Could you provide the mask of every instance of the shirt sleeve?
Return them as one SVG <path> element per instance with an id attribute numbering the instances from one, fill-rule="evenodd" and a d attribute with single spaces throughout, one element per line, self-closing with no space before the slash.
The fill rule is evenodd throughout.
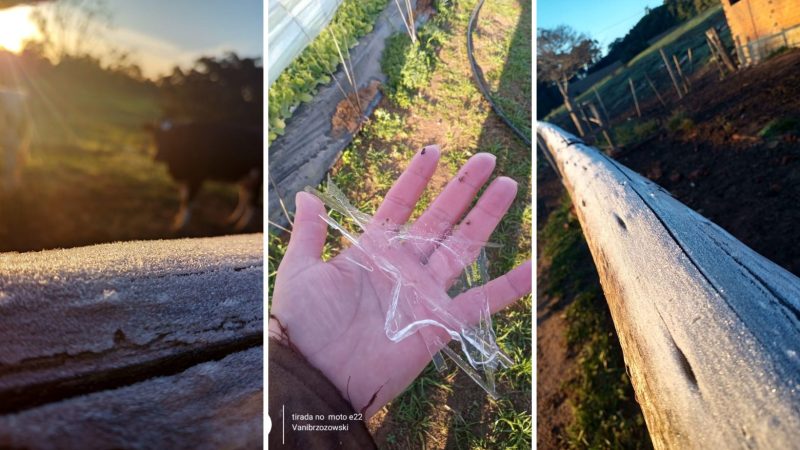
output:
<path id="1" fill-rule="evenodd" d="M 268 410 L 272 425 L 269 435 L 269 449 L 373 449 L 377 448 L 366 426 L 362 415 L 354 410 L 337 389 L 321 372 L 309 364 L 302 355 L 270 337 L 268 351 L 269 393 Z"/>

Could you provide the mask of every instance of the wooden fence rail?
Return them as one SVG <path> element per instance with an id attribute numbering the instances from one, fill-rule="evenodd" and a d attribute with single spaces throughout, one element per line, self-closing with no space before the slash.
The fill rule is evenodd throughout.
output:
<path id="1" fill-rule="evenodd" d="M 262 442 L 262 298 L 263 279 L 262 234 L 213 238 L 118 243 L 44 252 L 0 254 L 0 448 L 258 448 Z"/>
<path id="2" fill-rule="evenodd" d="M 800 434 L 800 279 L 748 248 L 725 231 L 671 197 L 663 189 L 555 126 L 541 122 L 536 131 L 571 197 L 601 279 L 634 388 L 656 448 L 796 448 Z"/>

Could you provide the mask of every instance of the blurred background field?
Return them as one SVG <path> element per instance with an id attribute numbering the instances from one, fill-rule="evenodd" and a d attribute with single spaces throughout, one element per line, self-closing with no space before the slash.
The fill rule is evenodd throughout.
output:
<path id="1" fill-rule="evenodd" d="M 170 179 L 165 166 L 152 160 L 154 148 L 144 125 L 166 117 L 183 120 L 232 120 L 260 125 L 262 119 L 261 2 L 242 2 L 235 13 L 223 3 L 208 2 L 202 9 L 187 1 L 164 6 L 142 2 L 131 3 L 96 0 L 58 0 L 31 4 L 0 3 L 0 23 L 11 17 L 17 25 L 0 29 L 0 88 L 26 92 L 26 113 L 31 131 L 31 145 L 22 172 L 22 183 L 17 189 L 0 191 L 0 251 L 26 251 L 124 240 L 228 234 L 232 231 L 222 223 L 237 203 L 235 186 L 209 182 L 199 194 L 191 225 L 178 235 L 169 230 L 179 204 L 176 184 Z M 200 19 L 212 17 L 219 14 L 218 24 L 205 28 L 202 47 L 193 47 L 185 43 L 202 30 L 190 27 Z M 240 42 L 220 30 L 226 21 L 242 19 Z M 147 24 L 147 14 L 160 19 Z"/>

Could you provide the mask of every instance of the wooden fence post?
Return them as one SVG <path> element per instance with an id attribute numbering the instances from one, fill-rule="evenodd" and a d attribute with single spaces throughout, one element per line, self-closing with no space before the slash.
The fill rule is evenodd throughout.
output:
<path id="1" fill-rule="evenodd" d="M 581 118 L 586 125 L 588 134 L 593 134 L 592 123 L 586 114 L 585 109 L 585 103 L 579 103 L 578 108 Z"/>
<path id="2" fill-rule="evenodd" d="M 593 90 L 596 97 L 603 111 L 606 121 L 610 121 L 611 119 L 609 114 L 599 93 L 596 88 L 593 87 Z"/>
<path id="3" fill-rule="evenodd" d="M 658 99 L 662 106 L 666 107 L 666 104 L 659 92 L 652 81 L 646 73 L 645 72 L 645 76 L 646 80 Z"/>
<path id="4" fill-rule="evenodd" d="M 682 83 L 685 93 L 689 93 L 689 82 L 686 76 L 684 76 L 679 60 L 674 53 L 672 56 L 677 72 L 679 76 L 682 81 Z"/>
<path id="5" fill-rule="evenodd" d="M 605 138 L 609 145 L 610 149 L 612 153 L 616 151 L 616 147 L 611 137 L 609 132 L 608 123 L 603 120 L 600 115 L 595 105 L 591 101 L 588 105 L 593 116 L 595 122 L 598 126 Z"/>
<path id="6" fill-rule="evenodd" d="M 676 90 L 679 99 L 683 99 L 683 93 L 682 93 L 675 76 L 671 68 L 671 65 L 662 47 L 659 51 L 666 69 L 673 84 Z"/>
<path id="7" fill-rule="evenodd" d="M 744 53 L 743 47 L 740 40 L 739 36 L 734 36 L 734 43 L 739 66 L 743 66 L 747 65 L 747 60 Z"/>
<path id="8" fill-rule="evenodd" d="M 631 78 L 629 78 L 629 84 L 632 95 L 634 102 L 637 114 L 637 116 L 641 118 L 642 115 L 635 90 L 635 88 Z"/>
<path id="9" fill-rule="evenodd" d="M 568 89 L 568 82 L 563 80 L 563 86 L 561 81 L 557 81 L 556 84 L 562 96 L 566 110 L 573 122 L 579 135 L 583 138 L 586 134 L 575 111 L 575 106 L 573 100 L 570 95 Z"/>
<path id="10" fill-rule="evenodd" d="M 729 71 L 730 73 L 734 73 L 737 70 L 731 59 L 720 38 L 716 28 L 712 27 L 705 32 L 710 41 L 717 50 L 722 62 Z"/>

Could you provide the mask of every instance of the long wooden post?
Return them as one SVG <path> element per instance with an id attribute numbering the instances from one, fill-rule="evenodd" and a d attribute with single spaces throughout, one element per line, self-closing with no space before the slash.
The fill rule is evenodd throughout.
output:
<path id="1" fill-rule="evenodd" d="M 682 93 L 672 69 L 671 70 L 671 65 L 664 52 L 663 48 L 658 50 L 662 58 L 663 62 L 675 89 L 678 95 L 679 99 L 683 99 L 683 93 Z"/>
<path id="2" fill-rule="evenodd" d="M 632 95 L 637 113 L 637 116 L 640 117 L 642 116 L 635 89 L 634 85 L 631 78 L 629 78 L 629 84 Z"/>
<path id="3" fill-rule="evenodd" d="M 645 72 L 645 77 L 649 85 L 655 94 L 662 106 L 666 106 L 666 104 L 659 92 L 652 81 L 646 73 Z"/>
<path id="4" fill-rule="evenodd" d="M 800 278 L 758 254 L 706 218 L 688 208 L 652 182 L 553 125 L 539 122 L 537 132 L 544 140 L 573 204 L 599 275 L 625 359 L 625 363 L 655 449 L 730 449 L 737 448 L 770 449 L 796 448 L 800 431 L 800 312 Z"/>

